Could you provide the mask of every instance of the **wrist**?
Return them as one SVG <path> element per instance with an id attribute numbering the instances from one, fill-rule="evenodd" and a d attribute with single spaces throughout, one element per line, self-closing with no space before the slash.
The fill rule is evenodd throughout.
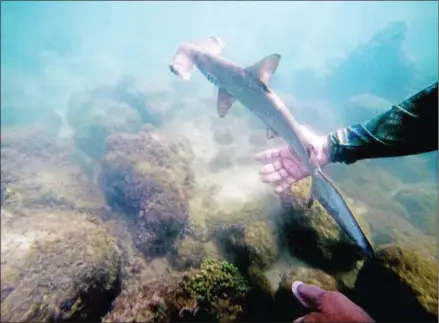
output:
<path id="1" fill-rule="evenodd" d="M 318 149 L 319 153 L 317 155 L 317 160 L 320 167 L 323 168 L 325 167 L 332 162 L 331 159 L 331 154 L 332 144 L 331 146 L 330 141 L 329 136 L 324 136 L 320 138 L 320 140 Z"/>

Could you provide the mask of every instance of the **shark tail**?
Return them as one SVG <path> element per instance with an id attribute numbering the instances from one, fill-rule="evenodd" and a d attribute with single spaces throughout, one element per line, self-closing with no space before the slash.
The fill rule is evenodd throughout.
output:
<path id="1" fill-rule="evenodd" d="M 362 251 L 364 255 L 372 259 L 376 256 L 372 246 L 365 235 L 340 193 L 333 183 L 326 177 L 320 168 L 317 168 L 311 176 L 312 180 L 311 187 L 307 201 L 307 206 L 311 207 L 316 197 L 329 214 L 347 235 L 350 239 L 354 241 Z M 330 206 L 331 202 L 327 199 L 330 199 L 337 202 L 338 210 Z M 319 194 L 319 191 L 326 192 L 323 194 Z"/>
<path id="2" fill-rule="evenodd" d="M 223 41 L 217 37 L 212 36 L 205 40 L 201 41 L 191 42 L 187 42 L 179 45 L 176 51 L 172 61 L 169 65 L 171 72 L 185 80 L 189 79 L 194 68 L 193 54 L 195 50 L 212 54 L 217 55 L 221 53 L 224 46 L 225 45 Z"/>

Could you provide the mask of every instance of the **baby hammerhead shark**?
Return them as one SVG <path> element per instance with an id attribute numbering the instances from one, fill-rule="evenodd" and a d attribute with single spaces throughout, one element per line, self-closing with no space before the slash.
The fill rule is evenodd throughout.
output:
<path id="1" fill-rule="evenodd" d="M 212 83 L 219 88 L 217 100 L 217 110 L 220 117 L 224 118 L 234 102 L 238 100 L 264 122 L 268 126 L 267 137 L 281 136 L 293 149 L 311 174 L 312 182 L 307 202 L 308 207 L 312 206 L 314 199 L 317 199 L 347 235 L 351 239 L 357 244 L 366 257 L 374 257 L 374 251 L 342 196 L 335 186 L 323 173 L 314 156 L 313 149 L 304 138 L 299 125 L 284 103 L 268 86 L 268 81 L 277 69 L 281 58 L 280 54 L 273 54 L 266 57 L 255 64 L 244 68 L 231 61 L 220 56 L 224 42 L 215 36 L 203 41 L 182 43 L 177 49 L 172 62 L 169 67 L 174 74 L 186 80 L 190 78 L 191 74 L 195 67 Z"/>

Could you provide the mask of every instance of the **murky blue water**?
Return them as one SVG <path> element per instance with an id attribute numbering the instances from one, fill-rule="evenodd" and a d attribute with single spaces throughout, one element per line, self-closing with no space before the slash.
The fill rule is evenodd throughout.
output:
<path id="1" fill-rule="evenodd" d="M 216 109 L 217 89 L 196 71 L 187 82 L 170 73 L 168 66 L 179 44 L 212 36 L 220 37 L 226 43 L 222 54 L 244 68 L 275 52 L 283 57 L 268 86 L 281 97 L 299 121 L 317 133 L 324 134 L 339 128 L 366 121 L 438 80 L 438 5 L 436 1 L 342 2 L 220 2 L 91 2 L 1 2 L 1 103 L 2 147 L 2 194 L 14 195 L 12 206 L 4 204 L 2 209 L 26 212 L 35 208 L 79 210 L 92 213 L 103 209 L 129 217 L 128 223 L 152 210 L 143 201 L 140 209 L 135 205 L 147 188 L 139 189 L 128 199 L 125 194 L 128 189 L 115 184 L 124 176 L 132 176 L 132 187 L 142 187 L 140 172 L 153 172 L 157 182 L 148 186 L 148 192 L 167 192 L 172 196 L 161 199 L 158 205 L 173 205 L 164 212 L 178 228 L 162 233 L 173 237 L 152 243 L 143 226 L 161 227 L 162 223 L 137 223 L 137 229 L 114 229 L 109 231 L 142 255 L 150 253 L 153 259 L 167 259 L 150 272 L 162 272 L 173 259 L 174 231 L 183 226 L 203 243 L 206 254 L 218 254 L 217 247 L 202 227 L 209 226 L 212 208 L 205 215 L 199 208 L 206 196 L 212 198 L 217 208 L 232 213 L 243 204 L 266 200 L 267 214 L 278 209 L 272 187 L 259 181 L 259 165 L 253 159 L 254 153 L 283 145 L 282 139 L 266 140 L 264 125 L 238 102 L 224 119 L 218 117 Z M 436 219 L 438 210 L 437 151 L 428 154 L 383 160 L 362 161 L 350 166 L 335 166 L 327 171 L 347 198 L 355 204 L 354 214 L 363 217 L 375 247 L 392 243 L 411 248 L 428 257 L 437 259 Z M 108 165 L 116 155 L 136 164 L 133 173 L 121 175 Z M 146 123 L 150 128 L 149 137 L 135 137 Z M 52 139 L 42 142 L 34 131 L 35 127 Z M 73 148 L 76 152 L 72 162 L 66 163 L 62 156 L 70 154 Z M 52 148 L 50 140 L 60 140 L 64 148 Z M 173 146 L 167 141 L 179 137 L 184 141 Z M 165 190 L 166 184 L 174 187 L 172 194 Z M 189 225 L 198 221 L 205 223 L 200 226 Z M 86 178 L 86 184 L 78 182 L 78 178 Z M 17 237 L 10 236 L 7 241 L 17 241 Z"/>

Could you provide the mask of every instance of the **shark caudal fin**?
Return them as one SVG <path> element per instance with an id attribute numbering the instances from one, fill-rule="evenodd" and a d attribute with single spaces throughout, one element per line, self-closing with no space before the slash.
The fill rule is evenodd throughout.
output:
<path id="1" fill-rule="evenodd" d="M 373 248 L 355 218 L 347 204 L 338 190 L 335 186 L 323 173 L 320 169 L 316 169 L 311 176 L 312 178 L 311 190 L 308 199 L 308 205 L 311 205 L 314 198 L 318 200 L 328 213 L 335 221 L 344 232 L 361 250 L 364 255 L 370 258 L 374 258 L 375 256 Z"/>
<path id="2" fill-rule="evenodd" d="M 192 56 L 195 51 L 206 52 L 212 54 L 217 55 L 221 53 L 222 49 L 225 45 L 223 41 L 217 37 L 212 36 L 205 40 L 201 41 L 189 42 L 181 44 L 177 49 L 175 53 L 172 61 L 169 65 L 171 72 L 185 80 L 189 79 L 194 68 L 193 56 Z"/>

